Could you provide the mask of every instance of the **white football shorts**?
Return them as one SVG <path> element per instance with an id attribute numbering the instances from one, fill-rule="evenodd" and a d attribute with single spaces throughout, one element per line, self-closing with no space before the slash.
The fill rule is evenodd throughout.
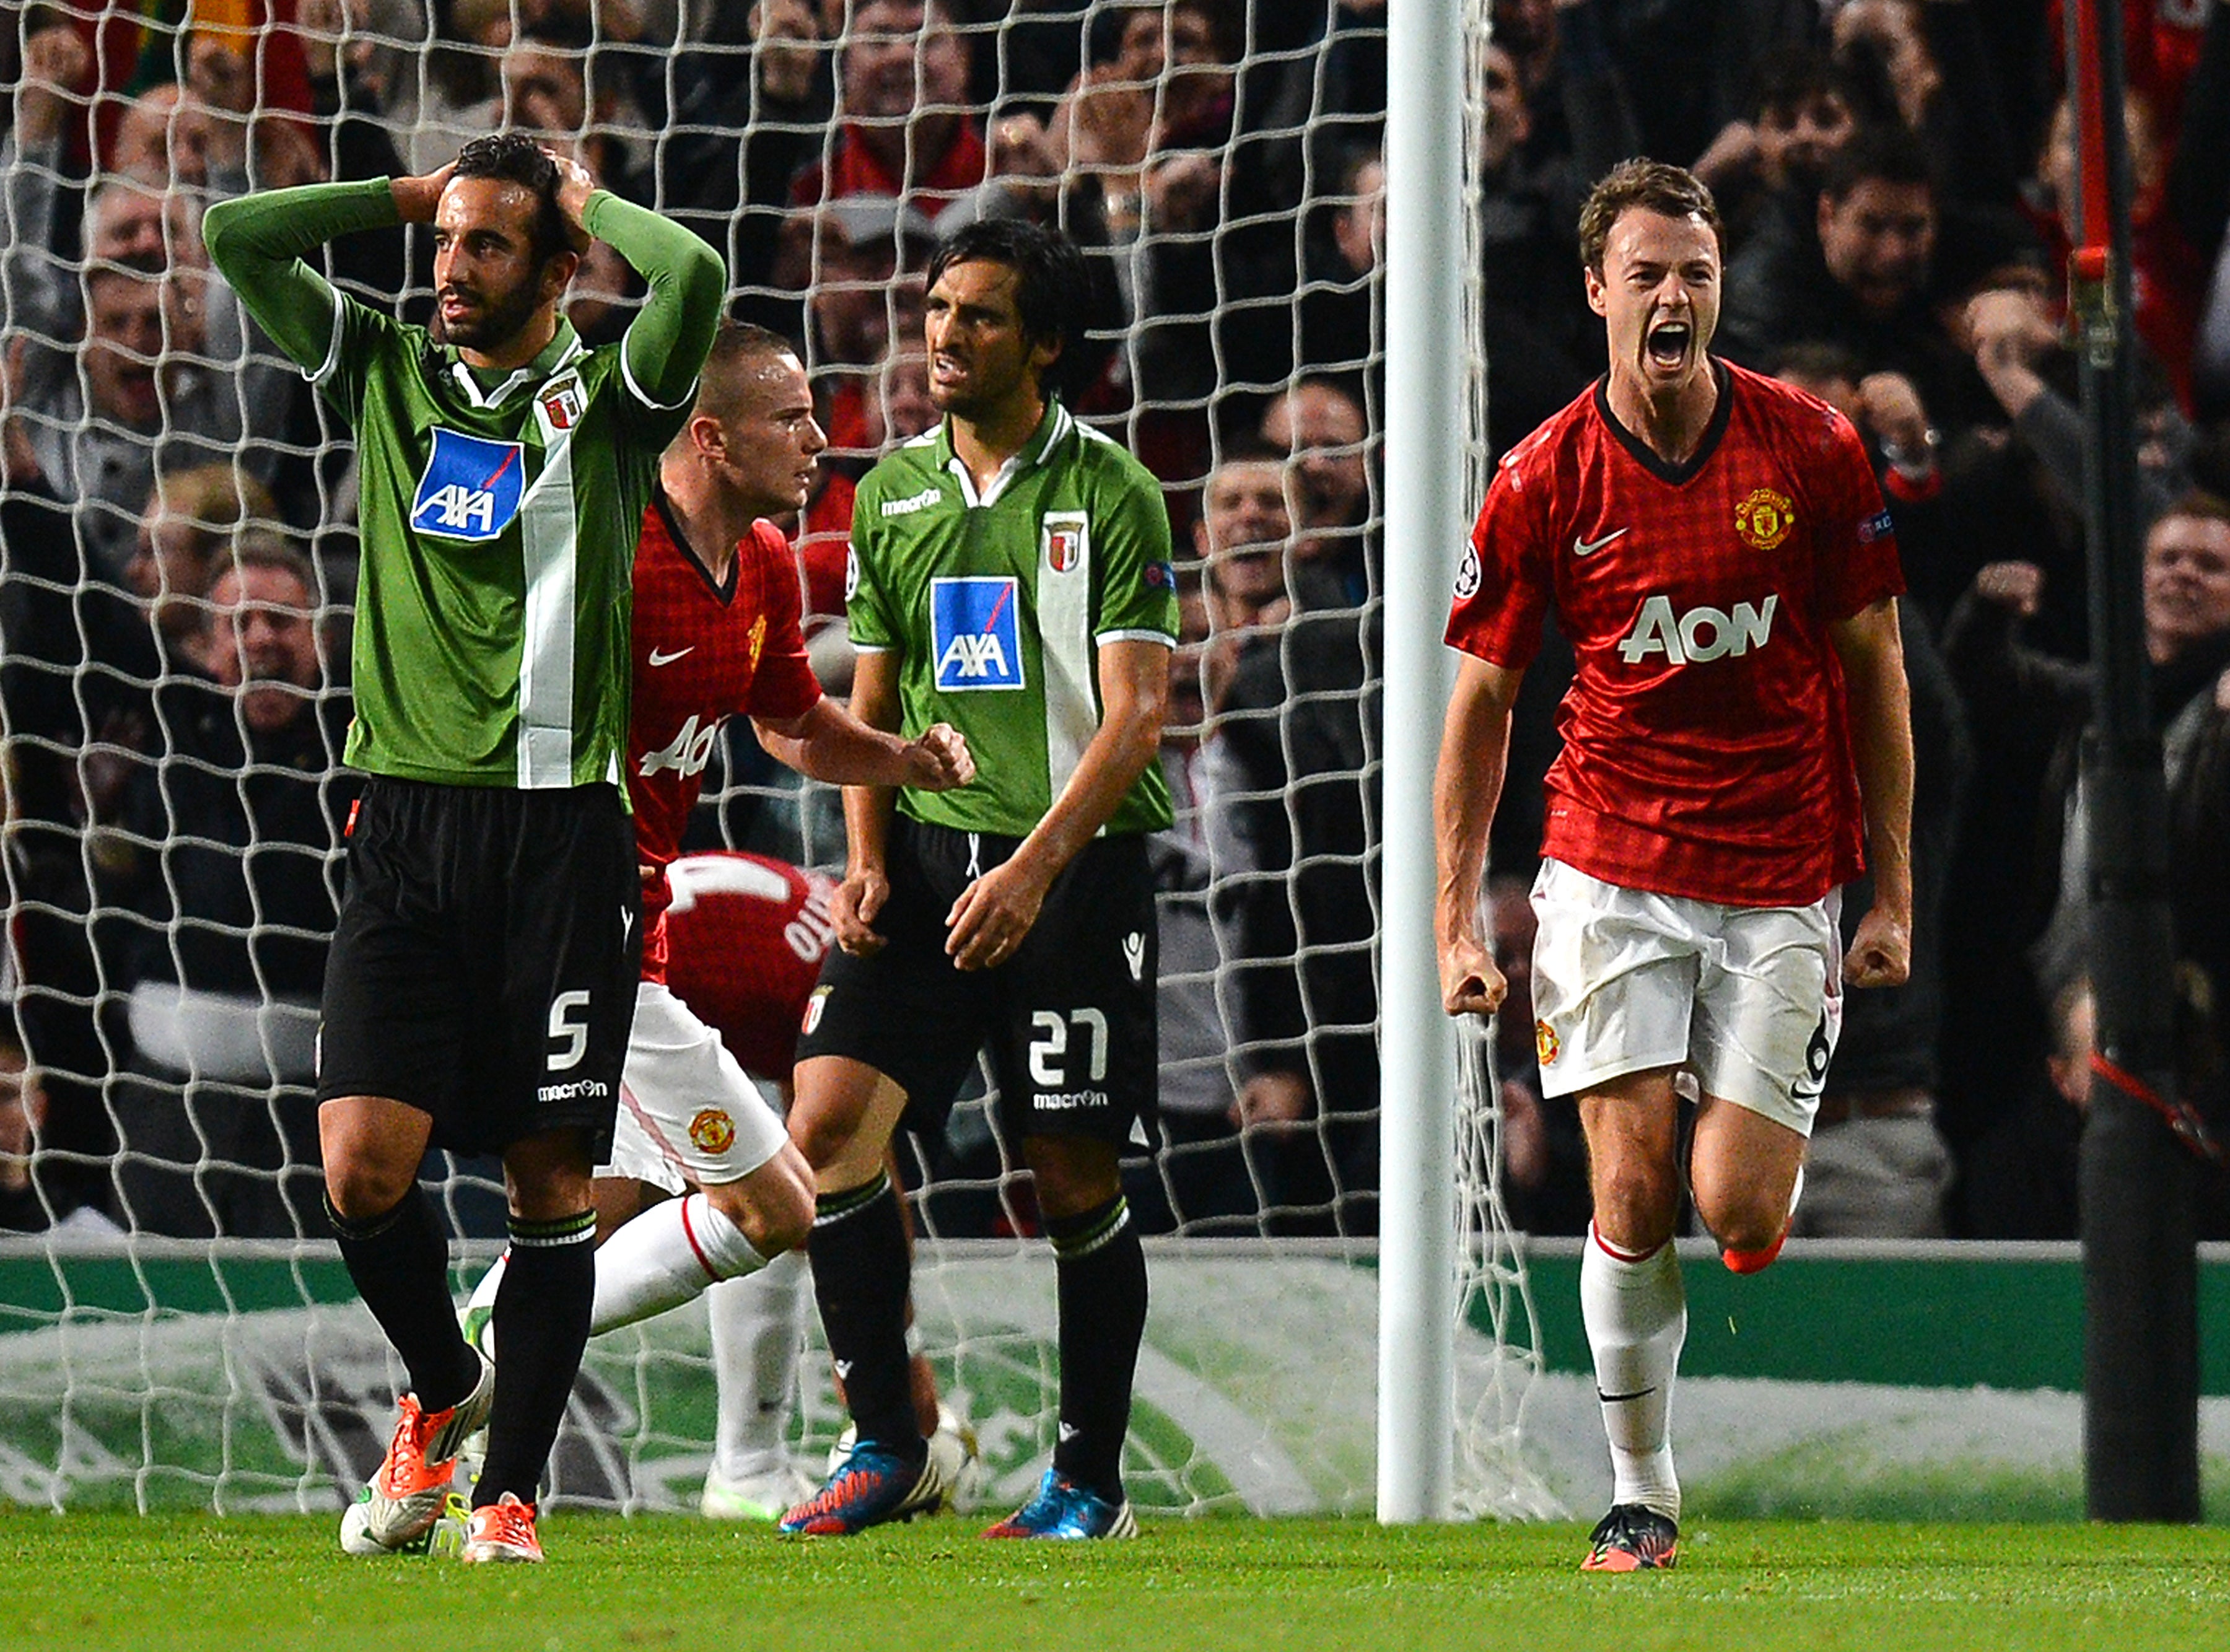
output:
<path id="1" fill-rule="evenodd" d="M 596 1168 L 596 1176 L 630 1178 L 679 1194 L 686 1180 L 703 1185 L 737 1182 L 772 1158 L 786 1139 L 777 1090 L 747 1075 L 714 1029 L 704 1023 L 664 984 L 639 983 L 635 1018 L 626 1053 L 621 1096 L 609 1164 Z"/>
<path id="2" fill-rule="evenodd" d="M 1809 907 L 1750 907 L 1644 893 L 1600 881 L 1555 860 L 1544 861 L 1531 894 L 1538 923 L 1532 968 L 1537 1044 L 1544 1094 L 1578 1094 L 1614 1078 L 1655 1068 L 1685 1068 L 1703 1094 L 1720 1096 L 1808 1136 L 1842 1020 L 1839 890 Z"/>

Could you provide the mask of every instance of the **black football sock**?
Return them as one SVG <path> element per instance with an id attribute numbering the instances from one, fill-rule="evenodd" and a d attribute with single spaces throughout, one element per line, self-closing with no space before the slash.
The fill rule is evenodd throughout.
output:
<path id="1" fill-rule="evenodd" d="M 327 1198 L 325 1210 L 338 1240 L 340 1251 L 358 1292 L 404 1364 L 414 1395 L 429 1412 L 447 1409 L 468 1397 L 480 1378 L 480 1364 L 458 1327 L 449 1287 L 447 1239 L 425 1190 L 416 1184 L 391 1210 L 361 1222 L 345 1219 Z"/>
<path id="2" fill-rule="evenodd" d="M 1056 1255 L 1059 1318 L 1060 1438 L 1054 1455 L 1054 1465 L 1064 1476 L 1115 1503 L 1122 1501 L 1121 1455 L 1127 1432 L 1135 1369 L 1147 1313 L 1148 1285 L 1142 1246 L 1125 1200 L 1119 1194 L 1106 1204 L 1072 1218 L 1047 1218 L 1044 1226 Z"/>
<path id="3" fill-rule="evenodd" d="M 510 1218 L 508 1263 L 493 1310 L 498 1375 L 486 1462 L 471 1498 L 475 1507 L 494 1504 L 506 1491 L 533 1503 L 574 1384 L 589 1334 L 595 1287 L 595 1212 L 588 1211 L 540 1223 Z"/>
<path id="4" fill-rule="evenodd" d="M 831 1355 L 860 1438 L 890 1448 L 912 1462 L 922 1462 L 926 1451 L 912 1404 L 906 1330 L 911 1262 L 902 1211 L 887 1176 L 880 1173 L 858 1188 L 821 1195 L 808 1244 L 815 1294 Z"/>

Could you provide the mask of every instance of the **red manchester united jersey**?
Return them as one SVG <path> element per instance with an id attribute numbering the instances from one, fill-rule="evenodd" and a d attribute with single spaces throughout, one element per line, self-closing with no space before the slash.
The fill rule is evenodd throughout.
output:
<path id="1" fill-rule="evenodd" d="M 736 713 L 780 721 L 802 715 L 822 693 L 805 657 L 800 627 L 801 598 L 796 560 L 777 530 L 763 519 L 738 543 L 725 582 L 718 585 L 683 539 L 660 492 L 647 510 L 634 572 L 633 662 L 628 781 L 640 861 L 661 869 L 677 855 L 723 718 Z M 664 887 L 656 881 L 645 887 L 644 979 L 665 979 Z"/>
<path id="2" fill-rule="evenodd" d="M 1492 484 L 1459 574 L 1447 641 L 1486 661 L 1517 668 L 1531 662 L 1549 606 L 1576 651 L 1576 674 L 1557 714 L 1564 747 L 1548 775 L 1544 853 L 1608 881 L 1650 892 L 1748 906 L 1808 904 L 1862 869 L 1863 828 L 1841 673 L 1827 628 L 1904 589 L 1889 519 L 1859 438 L 1826 403 L 1778 382 L 1723 365 L 1718 406 L 1693 460 L 1671 468 L 1614 420 L 1600 383 L 1506 455 Z"/>
<path id="3" fill-rule="evenodd" d="M 666 911 L 668 985 L 699 1018 L 719 1032 L 731 1052 L 748 1072 L 772 1080 L 788 1079 L 805 1007 L 834 935 L 828 904 L 836 885 L 828 877 L 754 855 L 719 852 L 682 856 L 667 869 L 672 902 Z"/>

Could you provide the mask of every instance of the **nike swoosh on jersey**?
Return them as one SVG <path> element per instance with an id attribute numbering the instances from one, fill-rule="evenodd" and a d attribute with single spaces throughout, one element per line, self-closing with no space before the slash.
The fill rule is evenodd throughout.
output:
<path id="1" fill-rule="evenodd" d="M 654 648 L 648 657 L 648 663 L 653 667 L 660 667 L 677 661 L 694 651 L 694 644 L 667 653 Z"/>
<path id="2" fill-rule="evenodd" d="M 1630 530 L 1622 527 L 1593 541 L 1587 541 L 1576 535 L 1571 546 L 1574 556 L 1583 557 L 1593 554 L 1626 534 Z"/>

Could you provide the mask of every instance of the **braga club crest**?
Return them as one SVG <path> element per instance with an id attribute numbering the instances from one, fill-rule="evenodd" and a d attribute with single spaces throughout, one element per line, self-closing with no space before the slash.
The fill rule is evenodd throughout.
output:
<path id="1" fill-rule="evenodd" d="M 499 537 L 517 516 L 524 493 L 525 463 L 520 442 L 491 441 L 436 427 L 430 455 L 412 505 L 410 523 L 417 532 L 435 537 L 467 541 L 487 541 Z"/>

